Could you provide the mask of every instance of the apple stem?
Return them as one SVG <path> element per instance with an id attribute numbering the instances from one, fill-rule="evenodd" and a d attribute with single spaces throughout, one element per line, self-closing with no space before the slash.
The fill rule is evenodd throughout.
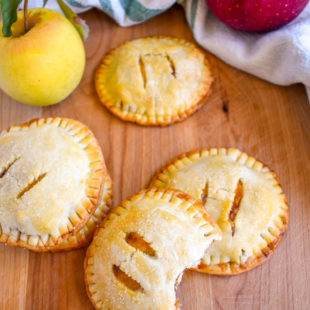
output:
<path id="1" fill-rule="evenodd" d="M 23 9 L 24 15 L 24 26 L 25 34 L 28 30 L 28 25 L 27 14 L 28 0 L 25 0 L 24 3 L 24 11 Z"/>

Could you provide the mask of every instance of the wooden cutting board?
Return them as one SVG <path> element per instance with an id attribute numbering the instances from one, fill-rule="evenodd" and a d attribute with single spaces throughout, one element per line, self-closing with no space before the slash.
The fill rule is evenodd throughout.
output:
<path id="1" fill-rule="evenodd" d="M 177 292 L 184 310 L 232 309 L 310 309 L 310 111 L 304 87 L 300 85 L 281 87 L 273 85 L 230 67 L 212 55 L 208 54 L 215 78 L 212 96 L 202 108 L 186 121 L 164 128 L 149 128 L 123 122 L 109 113 L 99 102 L 94 89 L 94 71 L 104 54 L 126 40 L 153 35 L 170 35 L 194 41 L 180 7 L 174 7 L 168 12 L 145 23 L 131 28 L 121 28 L 101 12 L 93 11 L 83 14 L 91 28 L 91 34 L 86 44 L 87 64 L 84 77 L 78 89 L 64 102 L 48 108 L 32 107 L 15 102 L 0 91 L 0 129 L 38 117 L 61 116 L 77 119 L 88 125 L 94 132 L 102 147 L 106 162 L 114 183 L 114 206 L 118 204 L 121 200 L 147 186 L 153 174 L 170 159 L 183 152 L 203 147 L 237 147 L 263 161 L 278 173 L 291 208 L 289 229 L 278 249 L 269 262 L 247 273 L 231 277 L 213 276 L 187 271 Z M 0 245 L 0 309 L 53 309 L 93 309 L 86 295 L 83 279 L 83 261 L 85 249 L 55 254 L 36 254 L 23 249 Z"/>

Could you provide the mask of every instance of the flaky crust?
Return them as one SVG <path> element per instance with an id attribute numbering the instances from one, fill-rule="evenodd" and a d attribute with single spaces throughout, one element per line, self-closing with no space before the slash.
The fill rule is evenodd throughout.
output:
<path id="1" fill-rule="evenodd" d="M 273 241 L 269 243 L 266 247 L 261 250 L 261 253 L 256 256 L 251 257 L 247 260 L 245 264 L 226 263 L 222 263 L 215 265 L 210 266 L 202 262 L 195 268 L 191 268 L 192 270 L 209 274 L 220 275 L 234 275 L 249 271 L 254 268 L 264 263 L 271 258 L 272 255 L 280 243 L 283 238 L 284 233 L 287 228 L 286 224 L 281 231 L 280 235 Z"/>
<path id="2" fill-rule="evenodd" d="M 124 201 L 117 207 L 110 212 L 96 232 L 93 241 L 87 251 L 84 263 L 86 289 L 88 295 L 96 309 L 156 309 L 167 310 L 176 308 L 174 285 L 179 283 L 183 270 L 188 267 L 182 264 L 196 265 L 194 261 L 199 261 L 207 246 L 214 240 L 218 240 L 221 234 L 219 229 L 199 202 L 188 195 L 176 190 L 164 189 L 149 189 L 140 192 Z M 152 248 L 155 253 L 147 254 L 127 244 L 123 238 L 135 230 Z M 134 279 L 136 288 L 129 289 L 122 283 L 120 284 L 111 271 L 113 264 L 117 265 L 121 270 Z M 170 234 L 180 234 L 179 227 L 185 234 L 179 238 L 169 238 Z M 199 241 L 191 234 L 186 234 L 192 229 Z M 185 239 L 182 243 L 178 239 Z M 182 221 L 183 225 L 178 226 Z M 174 244 L 175 248 L 171 248 Z"/>
<path id="3" fill-rule="evenodd" d="M 0 242 L 30 249 L 39 252 L 52 250 L 73 234 L 77 234 L 88 221 L 96 209 L 101 199 L 103 181 L 108 175 L 100 147 L 92 132 L 83 124 L 75 120 L 57 117 L 55 118 L 41 118 L 32 120 L 22 125 L 13 126 L 0 133 L 0 138 L 9 133 L 15 131 L 23 131 L 35 127 L 53 126 L 64 130 L 73 141 L 75 141 L 87 156 L 89 163 L 89 172 L 85 181 L 85 195 L 78 206 L 75 207 L 76 212 L 68 216 L 68 225 L 64 227 L 59 227 L 59 233 L 56 235 L 49 235 L 43 238 L 39 235 L 27 235 L 16 230 L 11 230 L 9 234 L 4 233 L 0 226 Z"/>
<path id="4" fill-rule="evenodd" d="M 262 246 L 259 252 L 251 256 L 244 262 L 240 263 L 236 263 L 232 261 L 228 262 L 221 262 L 216 264 L 206 263 L 205 257 L 207 256 L 208 250 L 203 260 L 196 268 L 192 268 L 192 270 L 211 274 L 222 275 L 232 275 L 241 273 L 252 269 L 268 260 L 272 255 L 282 239 L 285 231 L 287 230 L 289 218 L 289 209 L 287 200 L 279 182 L 277 175 L 264 164 L 245 153 L 241 152 L 236 149 L 213 148 L 211 149 L 203 149 L 181 154 L 163 167 L 160 170 L 153 178 L 150 184 L 150 187 L 164 188 L 168 186 L 167 182 L 175 172 L 180 170 L 184 167 L 188 167 L 192 164 L 197 162 L 205 156 L 218 156 L 216 155 L 228 156 L 238 163 L 256 171 L 260 171 L 265 175 L 267 179 L 271 180 L 274 188 L 282 203 L 279 216 L 275 220 L 268 228 L 268 234 L 262 234 L 261 238 L 265 239 L 266 246 Z M 176 184 L 176 188 L 180 189 Z"/>
<path id="5" fill-rule="evenodd" d="M 86 224 L 75 234 L 70 235 L 67 239 L 63 240 L 63 242 L 56 245 L 51 249 L 52 252 L 65 251 L 76 249 L 84 247 L 88 245 L 92 239 L 95 231 L 99 226 L 109 211 L 112 205 L 112 183 L 111 179 L 109 175 L 107 175 L 104 181 L 102 188 L 102 193 L 101 200 L 96 209 Z"/>
<path id="6" fill-rule="evenodd" d="M 96 72 L 95 77 L 95 84 L 98 95 L 102 104 L 114 114 L 123 120 L 126 121 L 134 122 L 140 125 L 155 126 L 166 126 L 185 119 L 191 115 L 203 105 L 211 94 L 211 85 L 213 81 L 213 78 L 210 73 L 210 66 L 203 52 L 194 44 L 181 39 L 162 36 L 154 36 L 132 41 L 128 41 L 122 44 L 115 49 L 111 50 L 103 59 Z M 147 113 L 147 109 L 142 113 L 131 109 L 129 104 L 125 107 L 114 102 L 117 98 L 115 96 L 111 96 L 107 88 L 104 81 L 110 79 L 106 76 L 110 64 L 115 56 L 118 50 L 126 46 L 126 45 L 139 40 L 141 41 L 154 40 L 168 40 L 175 43 L 177 45 L 191 48 L 192 52 L 203 56 L 204 58 L 203 64 L 206 69 L 203 83 L 201 83 L 201 88 L 192 95 L 199 94 L 199 98 L 184 108 L 184 104 L 174 111 L 169 108 L 165 109 L 165 116 L 159 114 L 151 117 Z M 135 105 L 135 101 L 131 103 Z M 164 93 L 167 90 L 163 90 Z"/>

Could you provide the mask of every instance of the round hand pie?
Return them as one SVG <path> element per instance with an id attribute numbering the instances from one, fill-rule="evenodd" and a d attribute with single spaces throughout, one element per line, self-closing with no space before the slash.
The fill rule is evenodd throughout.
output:
<path id="1" fill-rule="evenodd" d="M 71 234 L 77 233 L 87 222 L 95 211 L 101 198 L 101 188 L 107 174 L 102 154 L 99 146 L 91 131 L 84 125 L 76 121 L 63 118 L 47 118 L 32 121 L 23 125 L 11 127 L 0 134 L 0 242 L 26 247 L 38 251 L 51 250 L 66 239 Z"/>
<path id="2" fill-rule="evenodd" d="M 204 54 L 193 44 L 179 39 L 167 37 L 150 37 L 126 42 L 105 56 L 96 73 L 95 79 L 97 92 L 102 103 L 113 113 L 124 120 L 135 122 L 142 125 L 167 125 L 185 119 L 200 107 L 206 100 L 210 93 L 210 89 L 213 79 L 210 72 L 209 65 Z"/>
<path id="3" fill-rule="evenodd" d="M 209 213 L 215 220 L 223 232 L 222 240 L 215 242 L 210 246 L 197 270 L 208 273 L 217 274 L 234 274 L 249 270 L 262 263 L 271 256 L 283 236 L 283 232 L 287 229 L 289 213 L 287 202 L 284 194 L 278 182 L 277 176 L 264 165 L 246 154 L 234 149 L 211 149 L 183 154 L 171 162 L 153 179 L 151 186 L 162 188 L 174 188 L 185 192 L 202 201 Z"/>
<path id="4" fill-rule="evenodd" d="M 206 212 L 201 203 L 187 195 L 178 191 L 163 189 L 153 189 L 143 191 L 124 201 L 107 216 L 98 230 L 87 252 L 85 260 L 85 277 L 87 292 L 96 309 L 124 310 L 155 309 L 177 309 L 175 289 L 181 279 L 182 274 L 185 268 L 196 266 L 212 241 L 220 239 L 220 233 L 216 225 Z"/>

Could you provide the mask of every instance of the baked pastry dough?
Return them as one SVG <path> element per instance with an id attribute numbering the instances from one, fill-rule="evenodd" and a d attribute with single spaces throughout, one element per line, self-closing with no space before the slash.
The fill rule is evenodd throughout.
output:
<path id="1" fill-rule="evenodd" d="M 23 125 L 11 127 L 0 134 L 0 242 L 26 247 L 38 251 L 49 250 L 67 238 L 70 234 L 77 233 L 86 223 L 95 211 L 101 198 L 101 187 L 107 174 L 101 150 L 91 131 L 84 125 L 76 121 L 64 118 L 47 118 L 34 120 Z"/>
<path id="2" fill-rule="evenodd" d="M 135 122 L 142 125 L 167 125 L 182 120 L 190 115 L 205 102 L 210 93 L 210 89 L 213 79 L 210 72 L 209 65 L 204 54 L 195 45 L 184 40 L 168 37 L 149 37 L 126 42 L 105 56 L 96 73 L 95 79 L 97 92 L 102 103 L 113 113 L 124 120 Z"/>
<path id="3" fill-rule="evenodd" d="M 85 277 L 87 292 L 96 309 L 124 310 L 155 309 L 161 310 L 176 309 L 175 287 L 180 281 L 184 269 L 198 264 L 206 249 L 213 241 L 220 238 L 220 232 L 216 225 L 199 202 L 187 195 L 178 191 L 163 189 L 152 189 L 143 191 L 124 201 L 104 219 L 102 227 L 98 229 L 86 255 L 85 262 Z"/>
<path id="4" fill-rule="evenodd" d="M 102 193 L 101 200 L 97 208 L 88 221 L 77 233 L 71 234 L 65 239 L 60 243 L 52 247 L 52 251 L 70 250 L 87 246 L 90 242 L 94 234 L 95 230 L 103 220 L 106 215 L 110 209 L 112 205 L 112 184 L 111 179 L 108 174 L 105 179 L 104 183 L 102 187 Z"/>
<path id="5" fill-rule="evenodd" d="M 272 254 L 279 243 L 288 224 L 289 211 L 286 199 L 276 175 L 260 162 L 236 149 L 207 149 L 183 154 L 163 168 L 150 185 L 161 188 L 173 188 L 184 191 L 203 202 L 208 212 L 216 221 L 223 233 L 223 239 L 212 244 L 207 251 L 201 263 L 197 268 L 200 271 L 215 274 L 234 274 L 249 270 L 262 263 Z"/>

